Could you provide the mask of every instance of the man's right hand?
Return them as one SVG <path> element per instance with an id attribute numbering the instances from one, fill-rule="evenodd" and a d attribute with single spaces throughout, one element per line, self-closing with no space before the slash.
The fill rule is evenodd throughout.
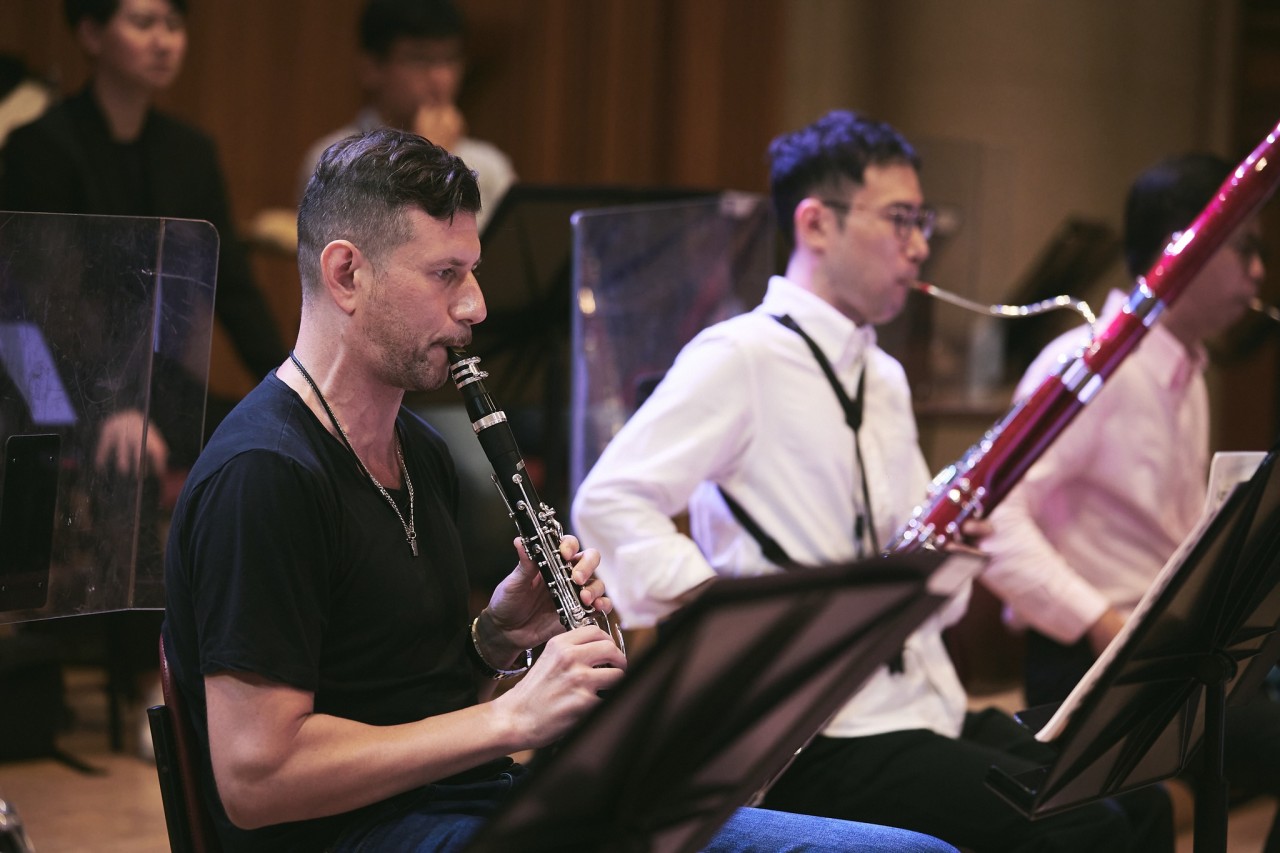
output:
<path id="1" fill-rule="evenodd" d="M 456 153 L 455 149 L 458 142 L 465 133 L 466 127 L 465 120 L 460 111 L 452 104 L 426 105 L 419 108 L 414 118 L 412 131 L 451 152 Z"/>
<path id="2" fill-rule="evenodd" d="M 627 663 L 626 657 L 606 632 L 591 624 L 552 637 L 533 666 L 520 682 L 493 701 L 513 716 L 516 728 L 529 737 L 531 748 L 546 746 L 563 737 L 600 699 L 601 692 L 613 687 L 623 676 Z"/>
<path id="3" fill-rule="evenodd" d="M 128 409 L 116 413 L 107 418 L 100 431 L 95 453 L 95 466 L 100 470 L 112 469 L 121 475 L 134 474 L 139 470 L 141 450 L 145 452 L 149 465 L 149 474 L 162 475 L 166 472 L 169 450 L 167 444 L 155 424 L 146 420 L 140 410 Z M 146 437 L 145 450 L 143 444 L 144 432 Z"/>
<path id="4" fill-rule="evenodd" d="M 1118 634 L 1124 626 L 1126 619 L 1121 613 L 1113 608 L 1108 608 L 1096 622 L 1087 629 L 1085 636 L 1095 657 L 1099 655 Z"/>

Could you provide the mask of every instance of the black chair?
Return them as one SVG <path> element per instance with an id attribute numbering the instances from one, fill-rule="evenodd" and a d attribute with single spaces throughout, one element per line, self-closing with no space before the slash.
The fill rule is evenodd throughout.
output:
<path id="1" fill-rule="evenodd" d="M 162 637 L 159 652 L 162 689 L 165 703 L 148 709 L 156 765 L 171 849 L 175 853 L 221 853 L 222 848 L 211 817 L 201 796 L 202 782 L 199 772 L 198 743 L 177 685 L 173 683 Z"/>

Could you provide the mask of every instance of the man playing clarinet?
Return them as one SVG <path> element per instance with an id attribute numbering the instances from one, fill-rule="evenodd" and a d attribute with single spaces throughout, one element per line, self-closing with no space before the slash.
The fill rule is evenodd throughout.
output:
<path id="1" fill-rule="evenodd" d="M 190 473 L 173 517 L 166 564 L 165 648 L 203 752 L 203 792 L 225 849 L 240 851 L 461 851 L 522 772 L 508 754 L 549 745 L 564 736 L 624 674 L 627 661 L 611 637 L 593 623 L 562 632 L 551 596 L 526 553 L 475 618 L 466 610 L 469 586 L 458 531 L 458 483 L 448 450 L 436 432 L 401 406 L 405 391 L 435 389 L 449 378 L 449 351 L 469 344 L 472 326 L 485 318 L 485 303 L 474 273 L 481 254 L 475 221 L 480 202 L 475 174 L 457 157 L 411 133 L 383 129 L 337 142 L 324 152 L 299 209 L 299 261 L 303 306 L 297 349 L 223 421 Z M 861 850 L 942 852 L 951 849 L 932 838 L 890 829 L 744 808 L 733 815 L 708 849 L 715 851 Z M 607 614 L 612 606 L 594 572 L 600 556 L 565 535 L 560 549 L 585 606 Z M 484 703 L 480 684 L 523 674 L 522 681 Z M 533 664 L 527 649 L 544 644 Z"/>

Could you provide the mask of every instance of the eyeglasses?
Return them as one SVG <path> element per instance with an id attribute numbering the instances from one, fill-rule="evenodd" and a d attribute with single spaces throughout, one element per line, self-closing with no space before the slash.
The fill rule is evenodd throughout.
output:
<path id="1" fill-rule="evenodd" d="M 926 242 L 930 239 L 935 230 L 937 215 L 936 210 L 928 206 L 916 207 L 904 204 L 895 204 L 878 211 L 868 208 L 828 199 L 818 199 L 822 204 L 832 209 L 847 213 L 854 210 L 875 213 L 881 218 L 892 223 L 896 237 L 904 243 L 909 241 L 914 230 L 918 229 Z"/>

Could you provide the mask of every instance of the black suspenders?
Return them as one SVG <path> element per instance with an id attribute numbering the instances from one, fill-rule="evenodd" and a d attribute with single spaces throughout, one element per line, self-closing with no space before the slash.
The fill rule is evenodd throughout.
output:
<path id="1" fill-rule="evenodd" d="M 814 340 L 788 315 L 773 316 L 779 323 L 800 335 L 808 346 L 827 378 L 845 413 L 846 421 L 853 433 L 855 453 L 863 498 L 863 509 L 855 509 L 854 542 L 861 557 L 864 530 L 869 530 L 873 554 L 880 552 L 872 514 L 866 471 L 860 447 L 859 432 L 862 421 L 866 366 L 861 373 L 855 398 L 850 400 L 829 361 Z M 735 520 L 758 542 L 764 556 L 776 565 L 789 570 L 799 565 L 790 558 L 782 547 L 721 487 L 716 486 Z M 886 662 L 891 673 L 900 674 L 904 671 L 903 654 L 900 650 Z"/>
<path id="2" fill-rule="evenodd" d="M 788 315 L 773 317 L 779 323 L 800 335 L 810 349 L 829 382 L 844 411 L 846 422 L 852 431 L 864 506 L 855 512 L 854 542 L 861 556 L 864 533 L 870 531 L 873 553 L 879 553 L 878 539 L 873 521 L 867 479 L 858 436 L 862 420 L 866 368 L 860 374 L 856 396 L 850 399 L 827 358 L 815 341 Z M 758 543 L 767 559 L 784 568 L 794 567 L 795 563 L 778 543 L 747 513 L 745 509 L 722 488 L 718 486 L 721 495 L 734 518 Z"/>

